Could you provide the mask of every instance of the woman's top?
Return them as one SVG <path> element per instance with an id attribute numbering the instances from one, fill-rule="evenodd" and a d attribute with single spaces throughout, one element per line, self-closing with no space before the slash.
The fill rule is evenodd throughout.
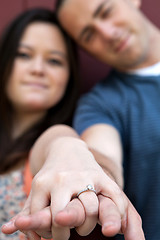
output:
<path id="1" fill-rule="evenodd" d="M 7 222 L 22 210 L 23 207 L 27 196 L 26 192 L 24 190 L 24 168 L 20 168 L 20 169 L 4 174 L 0 175 L 0 227 L 5 223 Z M 22 232 L 18 231 L 13 234 L 9 235 L 3 234 L 0 230 L 0 239 L 3 240 L 26 240 L 25 236 Z"/>
<path id="2" fill-rule="evenodd" d="M 29 162 L 30 161 L 26 161 L 25 167 L 23 167 L 17 170 L 4 174 L 0 175 L 0 227 L 7 222 L 22 210 L 23 207 L 31 188 L 32 176 L 30 169 Z M 12 234 L 8 235 L 4 234 L 0 231 L 0 240 L 26 240 L 25 236 L 22 232 L 18 231 Z"/>

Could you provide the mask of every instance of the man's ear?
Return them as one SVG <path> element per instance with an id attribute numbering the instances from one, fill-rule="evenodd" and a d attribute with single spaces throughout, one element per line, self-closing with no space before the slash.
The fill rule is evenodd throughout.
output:
<path id="1" fill-rule="evenodd" d="M 140 8 L 141 6 L 142 0 L 131 0 L 135 6 L 136 8 Z"/>

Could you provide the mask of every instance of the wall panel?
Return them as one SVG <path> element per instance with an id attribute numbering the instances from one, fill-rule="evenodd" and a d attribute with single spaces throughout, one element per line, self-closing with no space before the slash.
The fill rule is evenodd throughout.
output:
<path id="1" fill-rule="evenodd" d="M 0 0 L 0 33 L 2 30 L 8 22 L 12 19 L 18 14 L 23 11 L 23 0 L 13 0 L 15 1 L 7 0 Z"/>
<path id="2" fill-rule="evenodd" d="M 27 5 L 28 8 L 37 7 L 46 7 L 52 9 L 53 9 L 54 4 L 55 0 L 29 0 L 27 1 L 28 7 Z"/>
<path id="3" fill-rule="evenodd" d="M 151 21 L 160 28 L 160 12 L 159 14 L 160 10 L 160 0 L 142 0 L 142 10 Z"/>

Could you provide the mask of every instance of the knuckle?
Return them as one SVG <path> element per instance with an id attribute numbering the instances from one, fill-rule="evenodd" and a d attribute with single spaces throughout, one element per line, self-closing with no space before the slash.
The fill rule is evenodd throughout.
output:
<path id="1" fill-rule="evenodd" d="M 48 187 L 52 184 L 53 181 L 56 185 L 62 186 L 66 180 L 66 173 L 64 172 L 55 172 L 49 173 L 49 171 L 46 177 L 46 174 L 41 174 L 40 172 L 36 175 L 35 176 L 32 181 L 32 189 L 45 189 L 46 187 L 46 182 L 48 182 L 47 188 Z M 52 182 L 51 180 L 52 178 Z"/>
<path id="2" fill-rule="evenodd" d="M 67 173 L 65 171 L 61 171 L 61 172 L 54 173 L 52 180 L 53 178 L 53 180 L 56 184 L 61 186 L 62 185 L 67 181 Z"/>
<path id="3" fill-rule="evenodd" d="M 37 175 L 33 178 L 32 183 L 32 188 L 35 189 L 39 189 L 43 188 L 44 184 L 44 177 L 42 176 Z"/>

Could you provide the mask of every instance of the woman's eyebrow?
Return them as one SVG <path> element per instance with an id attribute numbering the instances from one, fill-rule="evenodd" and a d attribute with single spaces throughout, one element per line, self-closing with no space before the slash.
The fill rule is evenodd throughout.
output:
<path id="1" fill-rule="evenodd" d="M 20 47 L 18 48 L 22 47 L 26 48 L 30 50 L 33 49 L 28 45 L 23 43 L 19 43 L 18 47 Z"/>
<path id="2" fill-rule="evenodd" d="M 49 51 L 49 53 L 54 55 L 58 55 L 64 58 L 67 58 L 67 55 L 61 51 L 56 50 L 53 50 Z"/>
<path id="3" fill-rule="evenodd" d="M 66 54 L 61 51 L 55 50 L 50 50 L 47 52 L 54 55 L 58 55 L 62 57 L 67 59 L 67 58 Z M 20 48 L 21 47 L 28 48 L 26 49 L 32 50 L 32 46 L 31 48 L 30 46 L 23 43 L 20 43 L 18 47 Z"/>

